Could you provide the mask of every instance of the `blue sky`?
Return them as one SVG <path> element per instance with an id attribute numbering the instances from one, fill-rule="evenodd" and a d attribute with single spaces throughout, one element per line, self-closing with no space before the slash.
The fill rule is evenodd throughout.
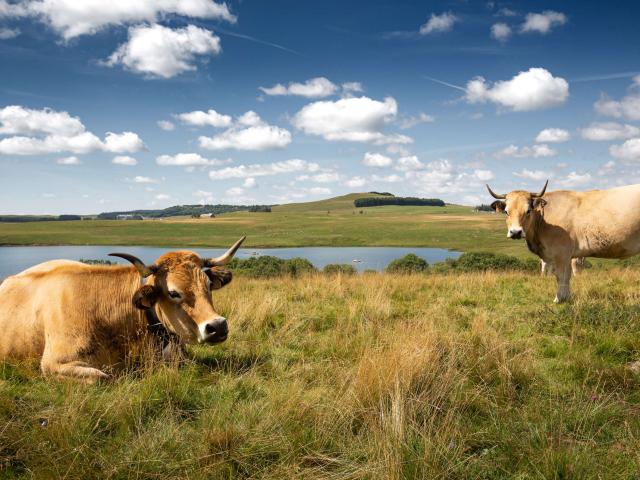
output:
<path id="1" fill-rule="evenodd" d="M 538 190 L 548 177 L 551 189 L 603 188 L 640 181 L 640 36 L 637 29 L 639 2 L 562 2 L 290 1 L 136 0 L 84 0 L 80 9 L 77 0 L 0 0 L 0 213 L 85 213 L 197 203 L 281 203 L 313 200 L 355 191 L 380 190 L 470 204 L 488 202 L 484 182 L 504 191 L 519 188 Z"/>

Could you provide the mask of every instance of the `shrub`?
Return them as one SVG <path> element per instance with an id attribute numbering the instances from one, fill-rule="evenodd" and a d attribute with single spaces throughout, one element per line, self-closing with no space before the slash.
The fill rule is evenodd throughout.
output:
<path id="1" fill-rule="evenodd" d="M 394 260 L 388 264 L 385 270 L 389 273 L 417 273 L 424 272 L 429 266 L 425 260 L 412 253 L 400 258 Z"/>
<path id="2" fill-rule="evenodd" d="M 305 273 L 316 272 L 317 270 L 313 264 L 308 260 L 304 258 L 296 257 L 285 261 L 285 272 L 293 276 L 298 276 Z"/>
<path id="3" fill-rule="evenodd" d="M 85 264 L 94 265 L 106 265 L 108 266 L 117 265 L 117 262 L 108 260 L 100 259 L 86 259 L 82 258 L 78 261 Z"/>
<path id="4" fill-rule="evenodd" d="M 258 278 L 262 278 L 275 277 L 285 275 L 298 276 L 304 273 L 318 271 L 309 260 L 298 257 L 289 260 L 285 260 L 274 256 L 259 256 L 257 257 L 251 257 L 247 259 L 233 259 L 229 266 L 229 268 L 238 274 Z"/>
<path id="5" fill-rule="evenodd" d="M 491 207 L 491 205 L 484 204 L 480 204 L 473 208 L 478 211 L 495 212 L 494 208 Z"/>
<path id="6" fill-rule="evenodd" d="M 453 268 L 458 271 L 469 272 L 474 271 L 497 270 L 515 270 L 534 271 L 540 268 L 538 259 L 531 258 L 524 260 L 515 257 L 502 254 L 497 254 L 486 252 L 471 252 L 462 254 L 458 259 L 452 262 Z"/>
<path id="7" fill-rule="evenodd" d="M 353 265 L 347 264 L 329 264 L 324 267 L 323 272 L 326 274 L 335 274 L 352 275 L 357 273 L 356 269 Z"/>
<path id="8" fill-rule="evenodd" d="M 273 277 L 283 275 L 285 272 L 285 260 L 272 256 L 259 256 L 257 257 L 251 257 L 245 260 L 235 259 L 230 265 L 230 267 L 234 272 L 258 278 Z"/>

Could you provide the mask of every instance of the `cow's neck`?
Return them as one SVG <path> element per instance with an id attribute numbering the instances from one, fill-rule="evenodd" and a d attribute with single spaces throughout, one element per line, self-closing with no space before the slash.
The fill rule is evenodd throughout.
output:
<path id="1" fill-rule="evenodd" d="M 147 325 L 147 331 L 152 337 L 160 342 L 163 348 L 167 346 L 173 340 L 178 340 L 178 336 L 174 333 L 168 330 L 162 322 L 155 310 L 155 305 L 150 308 L 144 310 L 144 315 Z M 141 286 L 148 285 L 148 278 L 143 277 L 141 280 Z"/>
<path id="2" fill-rule="evenodd" d="M 168 330 L 161 321 L 155 311 L 155 307 L 154 307 L 144 310 L 144 314 L 147 324 L 147 330 L 150 335 L 161 342 L 163 348 L 173 341 L 178 340 L 178 336 L 174 333 Z"/>
<path id="3" fill-rule="evenodd" d="M 543 214 L 537 210 L 533 210 L 531 213 L 532 217 L 529 222 L 525 230 L 526 243 L 529 250 L 536 255 L 544 259 L 544 246 L 541 240 L 541 231 L 546 225 Z"/>

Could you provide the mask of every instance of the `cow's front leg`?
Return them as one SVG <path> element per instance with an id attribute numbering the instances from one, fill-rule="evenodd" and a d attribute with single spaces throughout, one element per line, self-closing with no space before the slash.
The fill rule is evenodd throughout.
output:
<path id="1" fill-rule="evenodd" d="M 569 299 L 570 295 L 570 283 L 572 272 L 572 265 L 570 257 L 569 259 L 563 259 L 555 262 L 554 271 L 557 281 L 557 292 L 554 301 L 556 303 L 560 303 Z"/>
<path id="2" fill-rule="evenodd" d="M 109 375 L 98 369 L 91 366 L 85 362 L 81 361 L 74 361 L 63 363 L 48 360 L 43 357 L 41 364 L 41 370 L 46 375 L 56 375 L 65 377 L 69 377 L 80 380 L 86 383 L 96 383 L 97 381 L 109 379 Z"/>

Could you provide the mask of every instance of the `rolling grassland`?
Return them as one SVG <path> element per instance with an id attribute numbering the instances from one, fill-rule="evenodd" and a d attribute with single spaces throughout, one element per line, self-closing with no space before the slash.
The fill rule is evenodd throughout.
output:
<path id="1" fill-rule="evenodd" d="M 311 274 L 296 278 L 255 279 L 239 277 L 213 297 L 217 310 L 229 319 L 231 332 L 227 342 L 219 346 L 190 348 L 187 360 L 159 363 L 147 354 L 131 364 L 126 373 L 105 384 L 94 385 L 40 378 L 35 363 L 0 364 L 0 477 L 48 479 L 131 478 L 196 479 L 460 479 L 637 478 L 640 467 L 640 376 L 636 368 L 640 355 L 640 270 L 615 268 L 589 271 L 574 281 L 574 300 L 559 306 L 552 304 L 555 280 L 528 273 L 368 274 L 353 276 Z"/>

